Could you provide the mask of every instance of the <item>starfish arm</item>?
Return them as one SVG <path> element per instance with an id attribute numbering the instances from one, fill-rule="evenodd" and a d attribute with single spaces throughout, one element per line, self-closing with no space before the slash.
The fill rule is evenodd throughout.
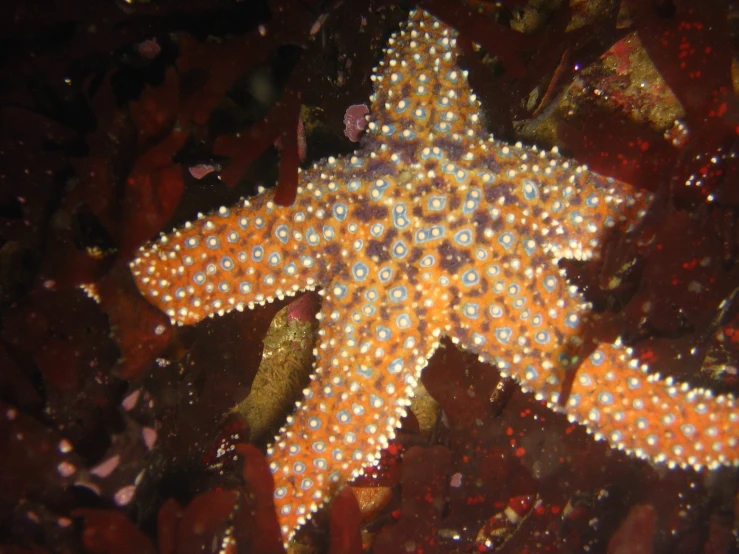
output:
<path id="1" fill-rule="evenodd" d="M 599 438 L 605 437 L 613 447 L 623 449 L 634 456 L 667 463 L 669 467 L 715 468 L 722 465 L 739 465 L 739 438 L 737 432 L 739 420 L 739 405 L 733 397 L 727 395 L 715 396 L 708 390 L 691 388 L 686 384 L 676 383 L 671 379 L 645 373 L 646 367 L 640 366 L 629 349 L 616 345 L 602 344 L 578 368 L 566 409 L 569 419 L 584 425 Z"/>
<path id="2" fill-rule="evenodd" d="M 582 345 L 583 329 L 586 325 L 590 307 L 567 282 L 560 269 L 547 257 L 532 252 L 528 254 L 523 244 L 511 244 L 504 240 L 509 246 L 508 250 L 498 248 L 495 255 L 489 255 L 486 248 L 477 245 L 475 255 L 467 257 L 472 262 L 460 269 L 460 277 L 449 287 L 450 305 L 453 314 L 447 332 L 454 342 L 477 353 L 482 361 L 496 364 L 502 375 L 514 377 L 525 391 L 533 392 L 537 398 L 545 400 L 552 406 L 556 407 L 566 374 Z"/>
<path id="3" fill-rule="evenodd" d="M 458 62 L 460 51 L 457 45 L 457 32 L 424 11 L 415 10 L 410 13 L 406 26 L 391 36 L 382 60 L 372 76 L 375 87 L 371 100 L 369 131 L 371 144 L 393 144 L 392 150 L 409 162 L 415 162 L 414 154 L 419 146 L 438 140 L 459 147 L 460 141 L 484 133 L 480 116 L 480 104 L 467 82 L 467 71 L 459 69 Z"/>
<path id="4" fill-rule="evenodd" d="M 652 195 L 637 190 L 625 183 L 596 174 L 553 151 L 546 151 L 520 144 L 509 145 L 490 138 L 477 143 L 460 165 L 476 169 L 481 177 L 486 210 L 480 212 L 479 217 L 491 217 L 489 226 L 493 232 L 505 226 L 512 231 L 506 236 L 516 241 L 524 241 L 530 244 L 529 248 L 540 248 L 555 261 L 561 258 L 588 259 L 599 256 L 604 236 L 616 227 L 623 233 L 631 231 L 644 215 L 652 199 Z"/>
<path id="5" fill-rule="evenodd" d="M 528 259 L 529 270 L 522 274 L 515 266 L 527 256 L 520 248 L 495 259 L 482 260 L 473 271 L 490 278 L 489 286 L 477 287 L 487 291 L 473 298 L 458 295 L 451 303 L 456 314 L 449 332 L 455 342 L 478 353 L 483 361 L 496 362 L 501 372 L 517 379 L 524 390 L 532 392 L 556 411 L 563 411 L 559 399 L 567 371 L 576 370 L 574 383 L 564 411 L 571 421 L 581 423 L 599 439 L 606 438 L 613 447 L 625 450 L 629 454 L 674 466 L 712 467 L 739 463 L 739 441 L 735 430 L 739 417 L 739 404 L 730 396 L 714 397 L 708 392 L 645 373 L 629 350 L 618 345 L 602 344 L 577 367 L 576 363 L 589 323 L 597 317 L 573 286 L 569 285 L 556 266 L 546 260 Z"/>
<path id="6" fill-rule="evenodd" d="M 372 95 L 369 147 L 390 150 L 398 161 L 408 164 L 419 161 L 438 190 L 444 188 L 443 179 L 454 179 L 459 188 L 479 186 L 484 189 L 487 202 L 511 209 L 520 208 L 517 219 L 524 224 L 530 221 L 530 235 L 545 245 L 555 259 L 563 257 L 585 259 L 598 255 L 602 234 L 612 227 L 622 226 L 626 232 L 639 220 L 651 201 L 651 195 L 637 191 L 627 184 L 593 173 L 573 160 L 564 159 L 557 153 L 497 141 L 487 134 L 480 119 L 481 106 L 469 85 L 466 72 L 458 68 L 459 49 L 456 32 L 423 10 L 412 11 L 406 27 L 391 37 L 383 59 L 373 77 L 376 92 Z M 474 176 L 485 174 L 482 183 Z"/>
<path id="7" fill-rule="evenodd" d="M 294 204 L 286 208 L 273 202 L 274 190 L 269 190 L 229 208 L 222 207 L 208 216 L 199 214 L 198 219 L 160 237 L 158 241 L 141 248 L 130 266 L 137 285 L 144 296 L 168 315 L 174 324 L 194 324 L 207 316 L 222 315 L 235 309 L 239 311 L 295 293 L 300 290 L 313 289 L 330 279 L 331 265 L 339 254 L 343 236 L 339 231 L 348 214 L 347 194 L 351 192 L 351 183 L 338 193 L 339 185 L 331 179 L 336 175 L 337 160 L 330 158 L 299 174 L 298 194 Z M 332 197 L 327 209 L 317 208 L 315 202 L 326 196 Z M 350 179 L 345 173 L 335 178 L 343 185 Z"/>
<path id="8" fill-rule="evenodd" d="M 379 459 L 379 453 L 395 435 L 395 430 L 406 409 L 421 371 L 438 343 L 419 332 L 424 324 L 418 313 L 397 297 L 392 297 L 375 276 L 363 277 L 359 283 L 349 272 L 342 272 L 324 290 L 324 298 L 319 316 L 319 340 L 315 352 L 317 359 L 312 381 L 294 415 L 290 416 L 267 453 L 275 483 L 275 502 L 285 542 L 325 502 L 331 499 L 341 487 Z"/>

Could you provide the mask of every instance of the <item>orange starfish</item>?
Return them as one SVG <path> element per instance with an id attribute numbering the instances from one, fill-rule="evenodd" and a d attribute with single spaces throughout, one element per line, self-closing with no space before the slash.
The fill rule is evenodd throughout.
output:
<path id="1" fill-rule="evenodd" d="M 598 256 L 602 238 L 614 225 L 627 231 L 638 223 L 650 198 L 625 184 L 595 174 L 556 154 L 494 140 L 481 125 L 479 104 L 457 62 L 456 32 L 423 11 L 414 11 L 405 29 L 392 36 L 375 76 L 368 135 L 354 156 L 326 159 L 301 174 L 297 198 L 290 208 L 276 205 L 271 190 L 188 224 L 142 249 L 130 266 L 141 291 L 177 324 L 193 324 L 208 316 L 251 307 L 308 289 L 320 288 L 323 295 L 315 373 L 310 387 L 268 451 L 276 486 L 275 500 L 285 540 L 339 488 L 378 460 L 379 452 L 394 435 L 421 372 L 444 336 L 472 351 L 543 400 L 612 445 L 635 456 L 675 466 L 714 466 L 739 462 L 736 428 L 739 412 L 732 397 L 719 397 L 645 373 L 629 350 L 617 344 L 601 344 L 584 360 L 577 353 L 594 349 L 584 342 L 585 327 L 598 317 L 556 265 L 561 258 L 587 259 Z M 566 407 L 558 401 L 567 371 L 579 365 Z"/>

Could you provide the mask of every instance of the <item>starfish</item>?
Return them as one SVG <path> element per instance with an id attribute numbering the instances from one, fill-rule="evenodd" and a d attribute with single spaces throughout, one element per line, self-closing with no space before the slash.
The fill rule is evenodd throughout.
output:
<path id="1" fill-rule="evenodd" d="M 315 368 L 310 386 L 267 452 L 275 482 L 275 503 L 285 540 L 342 486 L 378 460 L 405 412 L 421 371 L 445 336 L 519 382 L 520 386 L 612 446 L 656 463 L 697 468 L 739 464 L 739 447 L 735 433 L 739 412 L 734 400 L 650 374 L 622 344 L 588 344 L 586 329 L 599 317 L 557 266 L 561 258 L 597 258 L 604 236 L 614 228 L 627 232 L 637 226 L 651 199 L 627 184 L 596 174 L 556 153 L 496 141 L 481 123 L 480 104 L 467 83 L 467 72 L 459 68 L 455 31 L 425 12 L 412 11 L 406 27 L 393 35 L 375 72 L 368 133 L 357 153 L 340 159 L 330 157 L 300 173 L 297 199 L 289 208 L 276 205 L 271 189 L 191 222 L 142 248 L 130 265 L 140 291 L 179 325 L 193 324 L 209 316 L 252 307 L 317 287 L 322 294 Z M 562 386 L 573 367 L 577 369 L 568 398 L 561 403 Z"/>

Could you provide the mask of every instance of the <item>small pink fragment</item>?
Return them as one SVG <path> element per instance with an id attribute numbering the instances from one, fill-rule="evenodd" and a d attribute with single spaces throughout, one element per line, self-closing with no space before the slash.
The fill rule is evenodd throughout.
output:
<path id="1" fill-rule="evenodd" d="M 349 106 L 345 113 L 344 118 L 345 129 L 344 134 L 351 142 L 358 142 L 362 133 L 366 128 L 368 124 L 366 117 L 369 112 L 369 108 L 364 104 Z"/>
<path id="2" fill-rule="evenodd" d="M 135 485 L 129 485 L 123 487 L 117 491 L 114 495 L 115 503 L 119 506 L 125 506 L 130 503 L 134 496 L 135 495 L 136 487 Z"/>
<path id="3" fill-rule="evenodd" d="M 216 166 L 207 164 L 198 164 L 198 165 L 187 168 L 192 177 L 198 180 L 213 172 L 217 169 Z"/>
<path id="4" fill-rule="evenodd" d="M 72 525 L 73 521 L 70 518 L 66 517 L 59 517 L 57 521 L 57 524 L 62 528 L 67 528 Z"/>
<path id="5" fill-rule="evenodd" d="M 124 398 L 121 404 L 125 411 L 129 411 L 133 409 L 137 403 L 141 393 L 141 389 L 136 389 L 131 393 Z"/>
<path id="6" fill-rule="evenodd" d="M 156 430 L 150 427 L 144 427 L 142 430 L 142 434 L 144 442 L 146 445 L 148 450 L 151 451 L 157 439 L 157 434 Z"/>
<path id="7" fill-rule="evenodd" d="M 120 456 L 115 455 L 99 464 L 89 471 L 91 474 L 101 478 L 105 478 L 109 476 L 116 469 L 120 462 Z"/>
<path id="8" fill-rule="evenodd" d="M 68 462 L 64 461 L 58 464 L 57 468 L 58 472 L 62 477 L 67 478 L 73 475 L 77 471 L 76 466 Z"/>
<path id="9" fill-rule="evenodd" d="M 313 24 L 310 31 L 310 35 L 312 36 L 316 34 L 320 31 L 328 16 L 328 14 L 321 14 L 318 18 Z"/>
<path id="10" fill-rule="evenodd" d="M 288 307 L 286 316 L 288 321 L 311 322 L 315 320 L 315 315 L 318 307 L 315 296 L 313 293 L 308 292 L 291 303 Z"/>
<path id="11" fill-rule="evenodd" d="M 149 60 L 151 60 L 157 57 L 161 51 L 161 48 L 158 44 L 156 38 L 152 39 L 145 40 L 138 44 L 138 53 L 143 57 Z"/>
<path id="12" fill-rule="evenodd" d="M 451 476 L 450 482 L 450 486 L 456 488 L 460 487 L 462 484 L 462 474 L 458 472 Z"/>

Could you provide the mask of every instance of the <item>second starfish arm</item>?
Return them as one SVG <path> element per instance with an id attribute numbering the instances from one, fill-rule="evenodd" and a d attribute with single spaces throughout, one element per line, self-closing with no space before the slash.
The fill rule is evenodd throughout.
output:
<path id="1" fill-rule="evenodd" d="M 275 481 L 275 502 L 284 540 L 288 541 L 297 529 L 343 486 L 379 459 L 379 453 L 394 436 L 423 368 L 438 345 L 433 333 L 418 331 L 424 328 L 432 329 L 440 327 L 439 314 L 413 310 L 406 303 L 389 301 L 377 279 L 369 279 L 350 294 L 344 294 L 340 285 L 352 278 L 340 275 L 327 287 L 319 318 L 319 339 L 315 351 L 317 357 L 312 381 L 294 415 L 290 416 L 268 451 L 268 457 Z"/>
<path id="2" fill-rule="evenodd" d="M 682 467 L 715 467 L 732 463 L 736 465 L 739 458 L 739 441 L 736 427 L 739 422 L 739 406 L 731 396 L 714 396 L 708 391 L 697 389 L 646 373 L 630 350 L 618 344 L 601 344 L 587 357 L 578 364 L 578 353 L 592 351 L 583 342 L 587 327 L 597 318 L 583 298 L 552 265 L 533 266 L 527 278 L 505 270 L 510 261 L 510 257 L 492 264 L 498 279 L 489 292 L 475 300 L 488 309 L 489 318 L 469 317 L 470 304 L 456 299 L 452 302 L 457 315 L 449 332 L 455 343 L 479 354 L 482 360 L 495 363 L 504 374 L 514 377 L 526 391 L 530 391 L 556 411 L 564 412 L 571 421 L 582 424 L 599 439 L 605 438 L 614 447 L 638 457 Z M 575 371 L 574 381 L 564 410 L 558 402 L 567 371 Z"/>
<path id="3" fill-rule="evenodd" d="M 581 423 L 599 438 L 606 438 L 612 446 L 627 451 L 630 455 L 666 463 L 670 467 L 715 468 L 724 465 L 739 465 L 739 405 L 733 397 L 726 395 L 717 396 L 707 390 L 694 388 L 654 374 L 647 374 L 632 355 L 631 350 L 618 344 L 602 344 L 579 366 L 565 412 L 571 420 Z"/>
<path id="4" fill-rule="evenodd" d="M 230 207 L 222 207 L 207 216 L 203 215 L 140 249 L 130 266 L 138 287 L 148 300 L 167 314 L 174 325 L 193 324 L 208 316 L 220 315 L 296 294 L 300 290 L 311 290 L 324 284 L 336 268 L 331 266 L 344 246 L 345 220 L 352 202 L 346 189 L 336 190 L 332 212 L 313 206 L 316 194 L 325 195 L 323 187 L 331 184 L 334 178 L 341 183 L 345 175 L 336 175 L 337 163 L 332 157 L 300 173 L 300 185 L 295 203 L 287 208 L 273 202 L 274 190 L 270 189 Z"/>
<path id="5" fill-rule="evenodd" d="M 499 213 L 498 228 L 505 226 L 515 231 L 517 241 L 533 241 L 555 262 L 561 258 L 586 259 L 599 256 L 605 235 L 615 229 L 622 233 L 628 233 L 636 226 L 646 212 L 653 198 L 651 194 L 639 191 L 627 184 L 592 172 L 574 160 L 561 156 L 557 150 L 547 151 L 517 143 L 508 145 L 489 136 L 476 143 L 456 164 L 474 176 L 480 177 L 489 214 L 495 219 Z"/>

